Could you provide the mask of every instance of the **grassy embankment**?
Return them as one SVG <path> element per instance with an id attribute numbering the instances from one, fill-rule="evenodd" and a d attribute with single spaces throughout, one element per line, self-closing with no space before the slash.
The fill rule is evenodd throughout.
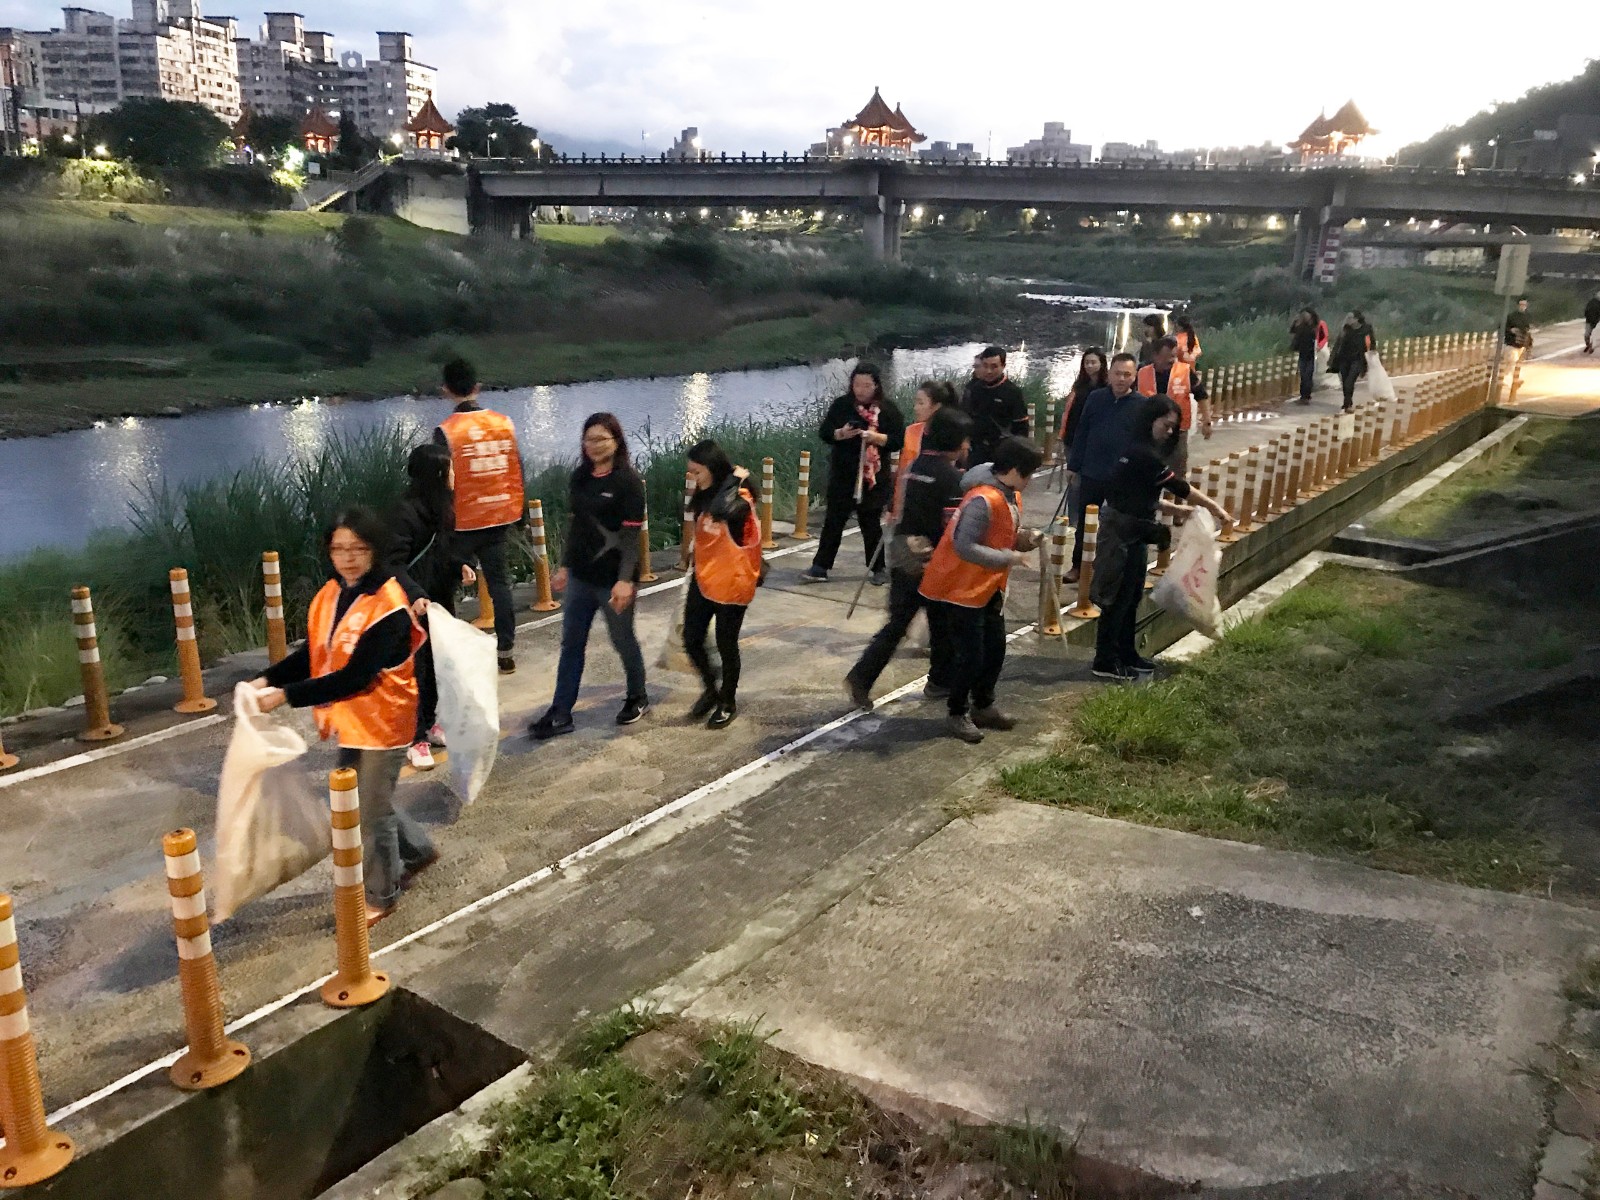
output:
<path id="1" fill-rule="evenodd" d="M 1577 512 L 1600 512 L 1600 423 L 1589 420 L 1534 419 L 1507 456 L 1491 463 L 1473 462 L 1375 527 L 1373 531 L 1401 537 L 1443 540 L 1493 530 L 1509 531 Z"/>
<path id="2" fill-rule="evenodd" d="M 886 1200 L 943 1195 L 985 1200 L 1021 1195 L 1044 1200 L 1091 1200 L 1078 1181 L 1074 1148 L 1044 1127 L 995 1125 L 929 1131 L 882 1109 L 831 1074 L 773 1049 L 753 1025 L 694 1026 L 625 1009 L 598 1020 L 524 1092 L 495 1111 L 487 1147 L 444 1156 L 429 1180 L 476 1179 L 484 1183 L 486 1200 L 682 1200 L 686 1195 L 714 1200 L 792 1200 L 796 1197 L 868 1196 Z"/>
<path id="3" fill-rule="evenodd" d="M 1599 763 L 1585 733 L 1597 713 L 1569 712 L 1556 722 L 1534 705 L 1517 721 L 1457 722 L 1458 707 L 1568 661 L 1592 637 L 1587 616 L 1568 606 L 1535 607 L 1486 594 L 1435 589 L 1362 570 L 1325 568 L 1258 618 L 1231 630 L 1221 644 L 1161 683 L 1100 691 L 1082 703 L 1050 755 L 1004 772 L 1003 786 L 1020 798 L 1130 821 L 1319 854 L 1480 887 L 1564 895 L 1586 903 L 1600 902 L 1600 859 L 1588 783 Z"/>
<path id="4" fill-rule="evenodd" d="M 807 249 L 684 231 L 657 238 L 609 237 L 589 228 L 540 227 L 541 241 L 496 243 L 426 231 L 393 219 L 286 213 L 245 213 L 65 202 L 33 202 L 0 209 L 0 261 L 10 286 L 0 294 L 0 323 L 9 341 L 0 368 L 0 433 L 39 433 L 87 425 L 95 419 L 309 395 L 374 395 L 433 390 L 440 361 L 459 352 L 474 358 L 488 384 L 514 385 L 803 361 L 875 343 L 960 336 L 989 298 L 985 290 L 915 267 L 871 263 L 856 246 Z"/>

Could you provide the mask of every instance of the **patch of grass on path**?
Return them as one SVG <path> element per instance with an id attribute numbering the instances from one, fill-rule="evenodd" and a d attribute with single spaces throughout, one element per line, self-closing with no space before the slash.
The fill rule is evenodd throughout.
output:
<path id="1" fill-rule="evenodd" d="M 1472 593 L 1433 589 L 1373 572 L 1325 568 L 1258 619 L 1237 627 L 1217 646 L 1167 681 L 1096 692 L 1081 704 L 1052 754 L 1005 771 L 1002 782 L 1015 797 L 1173 829 L 1322 854 L 1477 886 L 1600 899 L 1595 816 L 1579 799 L 1598 762 L 1584 732 L 1589 715 L 1531 712 L 1512 727 L 1470 734 L 1449 721 L 1456 707 L 1554 661 L 1557 649 L 1588 643 L 1587 615 L 1572 609 L 1518 610 Z"/>
<path id="2" fill-rule="evenodd" d="M 1442 540 L 1494 530 L 1516 530 L 1555 516 L 1600 508 L 1600 421 L 1534 417 L 1510 453 L 1492 462 L 1473 462 L 1375 528 L 1379 532 L 1401 537 Z"/>
<path id="3" fill-rule="evenodd" d="M 687 1196 L 711 1200 L 862 1196 L 894 1200 L 938 1194 L 981 1200 L 1023 1194 L 1050 1200 L 1092 1200 L 1074 1181 L 1075 1149 L 1038 1124 L 930 1131 L 881 1109 L 828 1073 L 775 1050 L 753 1023 L 704 1028 L 623 1009 L 601 1019 L 523 1095 L 499 1107 L 487 1148 L 439 1164 L 435 1179 L 482 1179 L 489 1200 L 681 1200 Z"/>

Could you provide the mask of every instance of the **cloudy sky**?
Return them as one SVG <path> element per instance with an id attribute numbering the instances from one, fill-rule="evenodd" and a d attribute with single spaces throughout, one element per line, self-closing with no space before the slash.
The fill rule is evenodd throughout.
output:
<path id="1" fill-rule="evenodd" d="M 508 100 L 542 130 L 662 147 L 684 126 L 698 126 L 711 149 L 799 150 L 858 109 L 876 86 L 931 138 L 1004 147 L 1037 136 L 1044 120 L 1064 120 L 1080 142 L 1158 140 L 1163 148 L 1287 141 L 1324 107 L 1330 112 L 1352 96 L 1382 135 L 1374 150 L 1383 154 L 1530 87 L 1579 73 L 1595 41 L 1495 30 L 1508 10 L 1487 0 L 1460 0 L 1451 6 L 1412 0 L 1338 7 L 1263 0 L 1214 0 L 1209 4 L 1091 6 L 1038 0 L 959 5 L 940 0 L 865 4 L 844 0 L 590 0 L 535 4 L 520 0 L 303 0 L 308 26 L 334 32 L 337 48 L 376 53 L 375 28 L 412 30 L 420 59 L 440 68 L 439 103 L 446 113 L 487 100 Z M 41 28 L 60 23 L 59 8 L 32 0 L 7 0 L 3 22 Z M 253 31 L 261 15 L 234 7 L 243 28 Z M 1142 10 L 1160 13 L 1154 26 L 1139 19 Z"/>

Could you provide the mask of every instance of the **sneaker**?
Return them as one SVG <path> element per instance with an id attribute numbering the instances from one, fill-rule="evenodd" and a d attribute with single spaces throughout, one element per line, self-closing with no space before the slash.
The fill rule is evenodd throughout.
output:
<path id="1" fill-rule="evenodd" d="M 510 655 L 499 655 L 497 661 L 499 674 L 503 675 L 507 675 L 515 673 L 516 667 L 515 659 Z"/>
<path id="2" fill-rule="evenodd" d="M 1000 731 L 1009 731 L 1015 729 L 1016 720 L 993 705 L 984 707 L 975 709 L 971 715 L 971 723 L 979 728 Z"/>
<path id="3" fill-rule="evenodd" d="M 650 709 L 650 704 L 648 698 L 644 696 L 627 698 L 616 718 L 616 724 L 620 726 L 630 725 L 641 719 Z"/>
<path id="4" fill-rule="evenodd" d="M 947 716 L 945 724 L 947 732 L 951 735 L 969 744 L 977 744 L 983 742 L 984 734 L 967 714 L 956 715 L 952 714 Z"/>
<path id="5" fill-rule="evenodd" d="M 798 578 L 798 582 L 802 584 L 811 584 L 829 581 L 829 572 L 813 565 L 801 573 Z"/>
<path id="6" fill-rule="evenodd" d="M 1300 405 L 1309 405 L 1313 402 L 1310 397 L 1301 397 L 1297 399 L 1296 403 Z"/>
<path id="7" fill-rule="evenodd" d="M 721 729 L 731 724 L 737 715 L 737 706 L 733 703 L 718 703 L 706 723 L 708 729 Z"/>
<path id="8" fill-rule="evenodd" d="M 930 683 L 925 685 L 922 693 L 923 699 L 936 701 L 947 699 L 952 691 L 948 686 L 937 685 Z"/>
<path id="9" fill-rule="evenodd" d="M 868 686 L 851 674 L 846 676 L 844 682 L 845 690 L 855 708 L 871 712 L 874 706 Z"/>
<path id="10" fill-rule="evenodd" d="M 1117 682 L 1127 682 L 1133 678 L 1133 673 L 1117 664 L 1102 664 L 1096 661 L 1091 668 L 1091 673 L 1095 678 Z"/>
<path id="11" fill-rule="evenodd" d="M 888 572 L 881 568 L 872 572 L 869 577 L 871 585 L 879 587 L 886 586 L 889 581 Z"/>
<path id="12" fill-rule="evenodd" d="M 412 887 L 420 875 L 440 860 L 440 852 L 436 848 L 426 857 L 404 871 L 400 879 L 400 887 L 404 890 Z"/>
<path id="13" fill-rule="evenodd" d="M 706 688 L 688 710 L 688 718 L 692 721 L 703 720 L 718 704 L 718 691 L 714 688 Z"/>
<path id="14" fill-rule="evenodd" d="M 1076 584 L 1079 580 L 1080 576 L 1080 572 L 1078 568 L 1070 568 L 1062 577 L 1063 584 Z"/>
<path id="15" fill-rule="evenodd" d="M 1158 664 L 1154 661 L 1140 656 L 1136 656 L 1126 666 L 1134 672 L 1140 674 L 1152 674 L 1156 672 Z"/>
<path id="16" fill-rule="evenodd" d="M 407 752 L 407 761 L 412 768 L 419 771 L 425 771 L 432 770 L 436 765 L 428 742 L 424 740 L 412 745 Z"/>
<path id="17" fill-rule="evenodd" d="M 440 725 L 436 723 L 432 726 L 427 735 L 427 740 L 430 746 L 437 748 L 445 748 L 447 745 L 446 736 Z"/>
<path id="18" fill-rule="evenodd" d="M 572 715 L 549 711 L 529 725 L 528 734 L 536 740 L 547 740 L 554 737 L 573 732 L 575 727 Z"/>

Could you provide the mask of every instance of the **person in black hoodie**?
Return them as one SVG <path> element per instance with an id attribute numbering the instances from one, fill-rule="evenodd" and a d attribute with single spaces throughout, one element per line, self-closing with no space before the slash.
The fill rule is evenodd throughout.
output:
<path id="1" fill-rule="evenodd" d="M 1314 310 L 1308 307 L 1300 310 L 1289 327 L 1290 345 L 1298 359 L 1299 391 L 1298 404 L 1311 404 L 1314 389 L 1317 337 L 1320 319 Z"/>
<path id="2" fill-rule="evenodd" d="M 1343 411 L 1352 411 L 1355 384 L 1367 370 L 1366 354 L 1378 348 L 1374 330 L 1360 310 L 1353 310 L 1344 320 L 1341 331 L 1330 357 L 1330 369 L 1337 371 L 1341 384 L 1343 399 Z"/>
<path id="3" fill-rule="evenodd" d="M 819 437 L 831 447 L 824 523 L 812 565 L 798 577 L 801 583 L 826 582 L 833 567 L 848 518 L 854 513 L 861 529 L 864 555 L 870 569 L 876 561 L 881 537 L 881 514 L 892 494 L 893 480 L 888 457 L 903 448 L 905 422 L 896 405 L 885 396 L 878 367 L 861 362 L 851 373 L 848 392 L 832 402 L 819 428 Z M 889 582 L 887 573 L 880 564 L 873 570 L 872 583 L 880 586 Z"/>
<path id="4" fill-rule="evenodd" d="M 435 603 L 454 615 L 457 585 L 474 583 L 477 576 L 454 547 L 453 470 L 450 450 L 434 442 L 414 447 L 407 461 L 408 484 L 402 500 L 387 516 L 388 541 L 382 568 L 403 586 L 425 631 L 427 627 L 426 607 Z M 415 770 L 430 770 L 435 764 L 430 748 L 446 744 L 437 723 L 438 690 L 430 640 L 422 645 L 414 656 L 419 695 L 417 730 L 406 759 Z"/>

